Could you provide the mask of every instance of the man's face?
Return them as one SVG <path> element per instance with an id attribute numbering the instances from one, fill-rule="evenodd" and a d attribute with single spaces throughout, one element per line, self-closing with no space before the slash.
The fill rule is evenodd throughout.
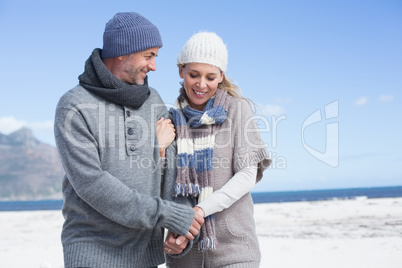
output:
<path id="1" fill-rule="evenodd" d="M 125 56 L 121 62 L 122 66 L 121 71 L 121 77 L 120 79 L 124 82 L 131 84 L 138 85 L 144 85 L 144 80 L 146 76 L 149 71 L 156 71 L 156 63 L 155 58 L 157 57 L 159 49 L 160 48 L 156 47 Z"/>

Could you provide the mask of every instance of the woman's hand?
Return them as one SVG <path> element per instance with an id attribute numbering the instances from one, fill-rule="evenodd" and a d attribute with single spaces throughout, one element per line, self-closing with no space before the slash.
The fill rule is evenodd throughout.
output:
<path id="1" fill-rule="evenodd" d="M 165 151 L 168 146 L 172 143 L 175 137 L 175 129 L 170 119 L 166 119 L 162 118 L 158 120 L 156 125 L 157 131 L 158 142 L 159 144 L 160 156 L 163 157 L 165 156 Z"/>
<path id="2" fill-rule="evenodd" d="M 203 218 L 205 218 L 205 213 L 203 209 L 200 207 L 196 206 L 192 209 L 194 210 L 196 214 L 198 214 Z"/>

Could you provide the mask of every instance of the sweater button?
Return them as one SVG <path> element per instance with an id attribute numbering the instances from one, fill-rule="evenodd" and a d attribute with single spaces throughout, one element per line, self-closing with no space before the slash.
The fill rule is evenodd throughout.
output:
<path id="1" fill-rule="evenodd" d="M 134 146 L 130 146 L 130 150 L 133 151 L 135 151 L 136 147 Z"/>
<path id="2" fill-rule="evenodd" d="M 128 117 L 132 116 L 131 115 L 130 111 L 126 111 L 127 118 Z"/>
<path id="3" fill-rule="evenodd" d="M 133 134 L 133 129 L 132 128 L 128 128 L 128 134 L 131 135 Z"/>

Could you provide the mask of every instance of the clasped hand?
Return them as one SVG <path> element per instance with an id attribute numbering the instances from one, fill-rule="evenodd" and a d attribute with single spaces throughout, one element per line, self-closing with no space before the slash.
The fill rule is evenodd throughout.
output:
<path id="1" fill-rule="evenodd" d="M 195 216 L 191 227 L 190 228 L 189 232 L 184 236 L 180 236 L 171 232 L 169 232 L 164 245 L 164 249 L 165 253 L 170 254 L 180 254 L 186 247 L 189 241 L 189 240 L 193 240 L 200 230 L 201 226 L 203 225 L 204 221 L 205 214 L 202 208 L 196 206 L 192 209 L 195 211 Z"/>
<path id="2" fill-rule="evenodd" d="M 156 125 L 157 135 L 159 145 L 159 149 L 161 154 L 161 156 L 165 156 L 165 151 L 168 146 L 172 143 L 175 137 L 175 129 L 170 119 L 164 119 L 163 117 L 158 120 Z"/>

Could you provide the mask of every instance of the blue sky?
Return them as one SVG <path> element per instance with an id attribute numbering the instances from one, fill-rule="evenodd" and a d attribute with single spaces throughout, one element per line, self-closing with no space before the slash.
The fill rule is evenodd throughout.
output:
<path id="1" fill-rule="evenodd" d="M 260 108 L 256 111 L 264 139 L 274 161 L 254 191 L 269 191 L 361 187 L 402 185 L 402 125 L 402 2 L 397 0 L 283 1 L 197 1 L 193 2 L 173 1 L 36 1 L 0 0 L 0 104 L 0 132 L 7 134 L 23 126 L 32 128 L 37 139 L 54 145 L 52 128 L 56 103 L 62 94 L 77 84 L 77 76 L 83 72 L 84 63 L 94 48 L 102 46 L 102 36 L 105 24 L 117 11 L 136 11 L 148 18 L 160 29 L 164 44 L 157 59 L 157 71 L 149 75 L 149 84 L 158 90 L 167 104 L 172 104 L 177 95 L 180 80 L 176 66 L 176 57 L 183 44 L 193 34 L 201 30 L 214 31 L 227 43 L 229 54 L 228 76 L 237 82 L 245 96 L 253 100 Z"/>

